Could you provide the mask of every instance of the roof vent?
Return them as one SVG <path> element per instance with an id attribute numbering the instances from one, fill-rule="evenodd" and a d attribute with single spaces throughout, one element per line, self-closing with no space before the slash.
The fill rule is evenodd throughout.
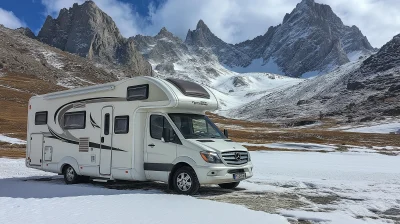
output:
<path id="1" fill-rule="evenodd" d="M 178 79 L 174 79 L 170 78 L 166 80 L 171 83 L 176 87 L 186 96 L 202 98 L 210 99 L 210 96 L 206 89 L 196 83 L 184 80 Z"/>

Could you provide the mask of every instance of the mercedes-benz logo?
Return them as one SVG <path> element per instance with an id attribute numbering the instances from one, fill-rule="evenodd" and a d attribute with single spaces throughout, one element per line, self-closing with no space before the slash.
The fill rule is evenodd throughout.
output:
<path id="1" fill-rule="evenodd" d="M 239 161 L 241 160 L 241 156 L 239 152 L 235 152 L 235 156 L 234 154 L 236 160 Z"/>

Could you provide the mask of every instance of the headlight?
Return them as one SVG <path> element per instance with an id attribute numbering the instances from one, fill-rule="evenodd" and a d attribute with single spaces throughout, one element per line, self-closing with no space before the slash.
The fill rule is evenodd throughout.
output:
<path id="1" fill-rule="evenodd" d="M 211 163 L 222 163 L 222 162 L 217 153 L 205 151 L 201 152 L 200 153 L 201 156 L 206 162 Z"/>
<path id="2" fill-rule="evenodd" d="M 250 151 L 249 153 L 248 151 L 248 161 L 251 161 Z"/>

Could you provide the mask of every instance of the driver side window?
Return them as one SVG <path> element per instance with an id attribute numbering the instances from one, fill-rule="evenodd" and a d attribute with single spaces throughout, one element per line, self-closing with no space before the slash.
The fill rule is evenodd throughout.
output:
<path id="1" fill-rule="evenodd" d="M 169 142 L 176 142 L 178 138 L 177 137 L 172 127 L 168 121 L 164 116 L 160 115 L 151 115 L 150 118 L 150 136 L 155 139 L 161 140 L 161 139 L 163 136 L 163 132 L 166 128 L 170 134 L 171 132 L 170 139 L 165 139 Z"/>

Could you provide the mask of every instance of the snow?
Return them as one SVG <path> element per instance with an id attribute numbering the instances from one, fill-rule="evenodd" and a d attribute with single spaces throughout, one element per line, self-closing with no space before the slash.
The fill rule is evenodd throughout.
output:
<path id="1" fill-rule="evenodd" d="M 272 120 L 275 122 L 279 119 L 283 119 L 281 114 L 290 115 L 295 115 L 291 118 L 307 117 L 318 116 L 320 112 L 326 113 L 337 107 L 339 108 L 348 103 L 349 99 L 344 100 L 330 104 L 323 105 L 320 100 L 314 100 L 314 98 L 321 96 L 326 96 L 330 99 L 336 99 L 340 93 L 336 90 L 341 88 L 342 81 L 349 74 L 360 66 L 363 60 L 359 60 L 355 62 L 350 62 L 339 67 L 330 73 L 307 79 L 297 85 L 293 85 L 283 89 L 272 92 L 271 94 L 265 95 L 249 103 L 244 105 L 240 108 L 235 108 L 226 113 L 231 118 L 251 120 Z M 298 106 L 297 103 L 301 100 L 311 100 L 306 106 Z"/>
<path id="2" fill-rule="evenodd" d="M 301 75 L 303 76 L 300 77 L 305 78 L 309 79 L 307 78 L 313 78 L 319 75 L 320 73 L 320 71 L 310 71 L 308 72 L 307 72 Z"/>
<path id="3" fill-rule="evenodd" d="M 234 67 L 224 66 L 228 69 L 232 71 L 240 73 L 244 73 L 255 72 L 255 71 L 260 72 L 264 72 L 278 74 L 283 75 L 285 74 L 282 70 L 276 63 L 273 58 L 269 58 L 269 59 L 265 64 L 263 58 L 259 58 L 257 59 L 253 59 L 250 65 L 249 65 L 245 67 L 241 67 L 237 66 L 238 67 Z"/>
<path id="4" fill-rule="evenodd" d="M 270 93 L 287 88 L 305 81 L 304 79 L 293 78 L 285 76 L 268 73 L 245 73 L 239 74 L 238 73 L 230 75 L 216 77 L 210 85 L 214 94 L 215 94 L 220 103 L 220 110 L 216 112 L 221 115 L 226 116 L 227 111 L 236 108 L 240 107 L 245 104 L 258 99 Z M 238 79 L 244 82 L 244 85 L 234 85 L 234 79 Z"/>
<path id="5" fill-rule="evenodd" d="M 24 92 L 22 90 L 11 87 L 4 85 L 0 85 L 0 87 L 6 88 L 9 89 L 20 92 Z"/>
<path id="6" fill-rule="evenodd" d="M 65 66 L 64 65 L 61 61 L 59 56 L 55 53 L 50 51 L 44 50 L 40 53 L 42 53 L 46 60 L 48 64 L 49 64 L 55 68 L 57 69 L 61 69 Z"/>
<path id="7" fill-rule="evenodd" d="M 387 222 L 376 220 L 371 219 L 361 220 L 353 217 L 349 217 L 349 216 L 340 212 L 320 212 L 298 211 L 288 211 L 286 210 L 281 212 L 281 214 L 287 217 L 292 217 L 301 220 L 310 220 L 319 223 L 342 224 L 355 224 L 374 223 L 378 223 L 387 224 Z"/>
<path id="8" fill-rule="evenodd" d="M 348 59 L 351 61 L 351 62 L 359 60 L 360 57 L 366 55 L 361 51 L 353 51 L 347 54 Z"/>
<path id="9" fill-rule="evenodd" d="M 400 129 L 400 122 L 395 122 L 393 123 L 381 124 L 369 126 L 353 128 L 345 130 L 342 131 L 348 132 L 352 132 L 369 133 L 383 133 L 387 134 L 391 132 L 398 132 Z"/>
<path id="10" fill-rule="evenodd" d="M 304 218 L 309 218 L 313 220 L 329 220 L 323 223 L 336 223 L 341 224 L 352 223 L 385 223 L 379 220 L 372 220 L 378 216 L 372 211 L 383 212 L 392 208 L 400 208 L 400 156 L 389 156 L 373 153 L 351 153 L 283 152 L 256 151 L 251 153 L 251 158 L 254 165 L 254 176 L 249 181 L 263 185 L 280 187 L 288 193 L 298 194 L 308 205 L 300 209 L 288 210 L 282 210 L 281 214 L 299 219 Z M 321 198 L 328 196 L 336 198 L 335 203 L 315 203 L 306 198 L 312 196 Z M 246 185 L 247 190 L 252 190 L 250 185 Z M 253 189 L 258 192 L 258 187 Z M 361 219 L 356 217 L 367 217 Z"/>
<path id="11" fill-rule="evenodd" d="M 287 219 L 279 215 L 250 210 L 242 206 L 198 199 L 193 197 L 167 194 L 154 190 L 147 191 L 141 190 L 115 190 L 83 184 L 77 185 L 65 185 L 62 179 L 56 178 L 49 182 L 31 180 L 33 176 L 46 176 L 50 174 L 24 167 L 24 160 L 0 159 L 0 223 L 33 223 L 48 223 L 57 220 L 58 224 L 69 223 L 116 223 L 144 223 L 148 224 L 155 223 L 191 223 L 195 224 L 212 223 L 257 223 L 261 220 L 268 223 L 288 224 Z"/>
<path id="12" fill-rule="evenodd" d="M 241 145 L 246 146 L 253 146 L 264 147 L 280 149 L 302 150 L 311 151 L 335 151 L 337 147 L 338 146 L 332 145 L 328 145 L 309 143 L 302 143 L 280 142 L 274 143 L 260 144 L 248 143 L 244 142 L 246 143 L 240 143 Z"/>
<path id="13" fill-rule="evenodd" d="M 282 152 L 259 151 L 250 153 L 254 167 L 254 176 L 240 185 L 246 189 L 232 194 L 243 194 L 250 198 L 253 191 L 258 198 L 263 191 L 275 194 L 293 195 L 305 204 L 300 207 L 281 209 L 275 215 L 248 209 L 242 206 L 200 199 L 195 197 L 167 194 L 158 190 L 121 190 L 107 189 L 99 185 L 87 184 L 65 185 L 59 176 L 34 169 L 26 168 L 23 159 L 10 159 L 0 158 L 0 223 L 47 223 L 55 219 L 59 223 L 91 223 L 121 223 L 125 222 L 146 223 L 254 223 L 290 223 L 286 220 L 310 220 L 317 222 L 336 224 L 380 223 L 394 223 L 377 215 L 390 209 L 400 208 L 400 157 L 383 155 L 374 153 L 352 153 Z M 313 202 L 309 197 L 334 198 L 334 201 L 329 203 Z M 41 178 L 51 178 L 48 180 L 37 180 Z"/>
<path id="14" fill-rule="evenodd" d="M 0 135 L 0 142 L 4 142 L 12 144 L 16 144 L 21 145 L 26 144 L 26 141 L 16 138 L 8 137 L 1 134 Z"/>

